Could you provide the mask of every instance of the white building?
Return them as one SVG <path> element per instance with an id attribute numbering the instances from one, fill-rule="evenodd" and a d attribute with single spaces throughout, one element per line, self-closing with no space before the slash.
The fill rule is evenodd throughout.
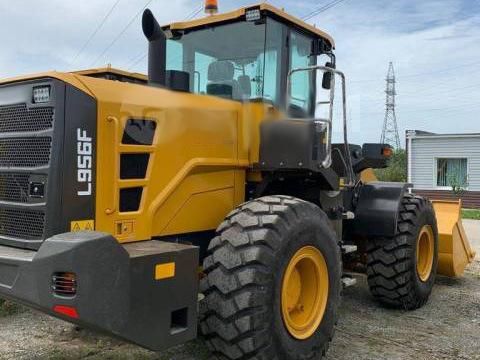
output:
<path id="1" fill-rule="evenodd" d="M 480 208 L 480 134 L 437 134 L 415 130 L 409 130 L 406 134 L 407 157 L 408 161 L 408 182 L 413 183 L 415 193 L 437 199 L 457 199 L 461 197 L 464 203 L 464 207 L 473 207 Z M 453 187 L 460 187 L 460 193 L 451 191 Z"/>

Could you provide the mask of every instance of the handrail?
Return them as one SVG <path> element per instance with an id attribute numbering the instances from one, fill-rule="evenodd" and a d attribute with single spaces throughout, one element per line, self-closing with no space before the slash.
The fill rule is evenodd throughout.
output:
<path id="1" fill-rule="evenodd" d="M 326 157 L 322 164 L 323 168 L 329 168 L 332 164 L 332 140 L 333 118 L 333 108 L 335 97 L 335 75 L 340 77 L 342 84 L 342 99 L 343 121 L 344 143 L 347 162 L 349 181 L 349 185 L 353 185 L 355 181 L 355 177 L 352 164 L 348 139 L 348 127 L 346 111 L 347 106 L 346 97 L 346 78 L 343 72 L 326 66 L 311 66 L 307 67 L 293 69 L 289 71 L 287 79 L 287 104 L 290 104 L 291 98 L 291 81 L 292 75 L 298 72 L 311 71 L 318 71 L 329 72 L 333 74 L 332 81 L 330 88 L 330 102 L 319 102 L 318 104 L 330 105 L 328 120 L 314 120 L 318 122 L 327 124 L 327 136 Z"/>

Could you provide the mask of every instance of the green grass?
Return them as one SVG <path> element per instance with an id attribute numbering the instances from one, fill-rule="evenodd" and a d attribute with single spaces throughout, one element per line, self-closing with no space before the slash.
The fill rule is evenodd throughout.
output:
<path id="1" fill-rule="evenodd" d="M 23 311 L 23 307 L 15 303 L 8 301 L 9 300 L 0 299 L 0 317 L 7 316 L 19 313 Z"/>
<path id="2" fill-rule="evenodd" d="M 469 210 L 466 209 L 462 210 L 462 217 L 463 219 L 467 219 L 480 220 L 480 210 Z"/>

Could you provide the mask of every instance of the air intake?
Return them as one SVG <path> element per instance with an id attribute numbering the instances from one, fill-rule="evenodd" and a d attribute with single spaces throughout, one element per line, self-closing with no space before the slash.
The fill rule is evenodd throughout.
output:
<path id="1" fill-rule="evenodd" d="M 76 274 L 68 272 L 57 272 L 52 277 L 52 289 L 55 295 L 63 297 L 74 297 L 77 292 L 77 285 Z"/>

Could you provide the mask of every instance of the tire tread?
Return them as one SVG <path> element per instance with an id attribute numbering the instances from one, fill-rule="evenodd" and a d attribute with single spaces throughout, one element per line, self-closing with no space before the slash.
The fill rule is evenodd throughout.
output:
<path id="1" fill-rule="evenodd" d="M 370 290 L 374 297 L 386 305 L 409 310 L 420 308 L 428 301 L 428 297 L 419 297 L 414 290 L 414 283 L 416 275 L 414 261 L 416 248 L 416 231 L 419 214 L 425 211 L 434 213 L 431 203 L 423 197 L 407 194 L 403 199 L 400 210 L 397 228 L 397 234 L 391 238 L 382 237 L 370 239 L 367 249 L 367 273 Z"/>
<path id="2" fill-rule="evenodd" d="M 273 274 L 268 270 L 279 254 L 283 229 L 287 229 L 302 216 L 302 211 L 316 210 L 316 206 L 302 200 L 286 196 L 269 196 L 245 203 L 229 214 L 217 230 L 217 235 L 210 243 L 207 257 L 204 261 L 204 272 L 206 276 L 200 281 L 200 291 L 206 296 L 200 303 L 200 330 L 209 348 L 217 358 L 232 360 L 269 359 L 278 359 L 271 335 L 265 327 L 271 311 L 268 305 L 268 295 L 267 284 L 273 281 Z M 317 359 L 326 353 L 329 343 L 315 348 L 304 360 Z M 326 215 L 318 210 L 319 215 L 326 221 Z"/>

